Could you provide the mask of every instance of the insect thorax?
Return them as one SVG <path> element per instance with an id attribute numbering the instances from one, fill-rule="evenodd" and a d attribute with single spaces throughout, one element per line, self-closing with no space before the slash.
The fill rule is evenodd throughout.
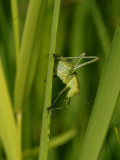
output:
<path id="1" fill-rule="evenodd" d="M 68 81 L 70 77 L 73 72 L 74 66 L 72 64 L 67 61 L 57 61 L 56 65 L 55 63 L 56 67 L 55 65 L 56 69 L 56 72 L 58 77 L 59 77 L 63 82 L 65 78 L 67 80 L 68 78 Z"/>

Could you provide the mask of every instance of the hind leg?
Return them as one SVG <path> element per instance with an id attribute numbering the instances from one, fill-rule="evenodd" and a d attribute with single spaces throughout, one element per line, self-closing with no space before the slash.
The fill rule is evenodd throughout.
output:
<path id="1" fill-rule="evenodd" d="M 51 112 L 51 116 L 53 116 L 53 111 L 58 110 L 64 109 L 68 109 L 70 103 L 70 99 L 69 97 L 66 101 L 65 99 L 67 106 L 66 107 L 62 107 L 50 109 L 52 110 L 49 112 Z"/>
<path id="2" fill-rule="evenodd" d="M 60 91 L 57 97 L 51 105 L 52 106 L 47 107 L 47 110 L 51 109 L 54 105 L 60 96 L 61 94 L 65 92 L 65 89 L 66 91 L 68 87 L 67 86 L 62 90 Z"/>

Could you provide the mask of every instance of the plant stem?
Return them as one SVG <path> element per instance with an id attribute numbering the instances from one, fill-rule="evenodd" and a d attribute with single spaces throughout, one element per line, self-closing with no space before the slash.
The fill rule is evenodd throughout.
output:
<path id="1" fill-rule="evenodd" d="M 18 61 L 20 46 L 19 48 L 20 43 L 19 45 L 20 40 L 19 33 L 19 16 L 18 5 L 17 0 L 11 0 L 11 5 L 12 19 L 14 34 L 15 47 L 16 63 L 16 69 L 18 65 Z M 18 145 L 20 152 L 21 153 L 22 153 L 21 150 L 22 146 L 21 148 L 22 145 L 21 142 L 22 144 L 22 139 L 21 135 L 22 131 L 21 132 L 22 126 L 22 113 L 20 112 L 18 113 L 17 114 L 17 131 L 18 141 Z M 21 160 L 21 154 L 19 155 L 20 157 Z"/>
<path id="2" fill-rule="evenodd" d="M 83 145 L 81 152 L 81 155 L 80 160 L 97 160 L 99 157 L 105 138 L 109 128 L 116 105 L 117 100 L 119 95 L 120 89 L 120 84 L 119 86 L 120 78 L 120 74 L 116 74 L 120 72 L 120 64 L 119 60 L 120 54 L 120 44 L 119 46 L 120 38 L 120 21 L 119 23 L 115 33 L 112 43 L 109 55 L 106 62 L 103 72 L 99 86 L 96 97 L 92 112 L 90 118 L 87 129 Z"/>
<path id="3" fill-rule="evenodd" d="M 73 138 L 75 137 L 73 136 L 75 136 L 77 132 L 76 129 L 73 128 L 69 130 L 64 132 L 65 133 L 61 133 L 61 134 L 56 136 L 51 139 L 50 140 L 49 145 L 49 149 L 52 149 L 60 146 L 66 143 Z M 39 151 L 39 147 L 33 147 L 35 148 L 28 149 L 24 151 L 23 152 L 23 159 L 29 158 L 29 157 L 38 155 Z"/>
<path id="4" fill-rule="evenodd" d="M 103 19 L 98 7 L 96 1 L 94 0 L 88 0 L 88 1 L 90 8 L 93 18 L 95 24 L 98 32 L 99 38 L 101 42 L 101 45 L 103 49 L 105 55 L 107 58 L 108 50 L 109 52 L 110 42 L 110 38 L 107 30 L 103 21 Z"/>
<path id="5" fill-rule="evenodd" d="M 19 158 L 20 156 L 20 160 L 22 159 L 22 113 L 20 112 L 18 113 L 17 114 L 17 134 L 18 138 L 17 136 L 18 140 L 18 145 L 20 153 Z"/>
<path id="6" fill-rule="evenodd" d="M 19 20 L 18 16 L 19 18 L 18 14 L 19 16 L 18 11 L 18 7 L 17 0 L 11 0 L 11 5 L 12 19 L 14 34 L 15 46 L 16 60 L 16 67 L 18 65 L 18 61 L 19 51 L 19 40 L 20 42 L 19 33 Z"/>
<path id="7" fill-rule="evenodd" d="M 50 123 L 50 112 L 49 112 L 45 109 L 50 106 L 51 102 L 52 86 L 52 80 L 53 72 L 54 62 L 53 55 L 51 54 L 55 53 L 56 44 L 56 40 L 57 32 L 58 22 L 60 6 L 60 0 L 54 0 L 54 7 L 53 16 L 52 25 L 51 36 L 50 47 L 49 56 L 48 69 L 46 85 L 45 96 L 44 107 L 43 112 L 42 125 L 41 130 L 40 147 L 39 156 L 39 160 L 47 160 L 48 154 L 49 141 L 50 127 L 49 129 Z"/>

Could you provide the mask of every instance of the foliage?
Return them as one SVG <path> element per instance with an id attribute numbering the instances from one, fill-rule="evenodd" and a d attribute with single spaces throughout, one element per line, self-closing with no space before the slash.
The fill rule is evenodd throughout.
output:
<path id="1" fill-rule="evenodd" d="M 120 68 L 119 64 L 120 54 L 120 25 L 119 21 L 120 11 L 120 2 L 116 0 L 108 2 L 107 0 L 102 1 L 98 0 L 56 0 L 32 0 L 28 1 L 18 0 L 13 0 L 9 1 L 0 1 L 0 90 L 0 159 L 16 160 L 37 160 L 60 160 L 62 155 L 62 160 L 99 160 L 120 160 L 120 144 L 119 139 L 120 129 L 119 125 L 120 121 L 120 100 L 119 96 L 120 84 Z M 78 56 L 84 52 L 90 56 L 97 56 L 101 59 L 93 64 L 83 67 L 77 71 L 80 83 L 80 94 L 72 98 L 69 109 L 65 110 L 57 110 L 53 112 L 53 117 L 50 117 L 50 113 L 46 109 L 51 103 L 56 96 L 52 97 L 58 92 L 64 88 L 64 85 L 58 78 L 52 79 L 53 73 L 54 60 L 51 54 L 56 53 L 62 56 Z M 58 100 L 55 106 L 64 107 L 65 93 Z M 89 103 L 88 105 L 82 97 L 84 97 Z"/>

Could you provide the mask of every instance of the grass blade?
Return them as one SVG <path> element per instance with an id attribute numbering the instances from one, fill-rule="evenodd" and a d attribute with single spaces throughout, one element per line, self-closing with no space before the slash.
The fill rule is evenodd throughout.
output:
<path id="1" fill-rule="evenodd" d="M 15 51 L 16 55 L 16 64 L 18 64 L 19 49 L 19 40 L 20 42 L 19 33 L 19 22 L 18 7 L 17 0 L 11 0 L 11 8 L 12 16 L 12 20 L 14 31 L 15 46 L 16 53 Z"/>
<path id="2" fill-rule="evenodd" d="M 49 145 L 49 149 L 52 149 L 60 146 L 68 142 L 69 141 L 73 138 L 74 138 L 77 132 L 75 128 L 74 130 L 73 128 L 63 133 L 61 133 L 61 134 L 56 136 L 51 139 L 50 140 Z M 29 157 L 37 155 L 39 152 L 39 147 L 37 147 L 23 151 L 23 158 L 25 159 Z"/>
<path id="3" fill-rule="evenodd" d="M 11 0 L 11 5 L 12 19 L 14 34 L 15 49 L 16 61 L 16 66 L 18 66 L 19 49 L 20 40 L 19 33 L 19 18 L 18 9 L 18 5 L 17 0 Z M 21 145 L 22 139 L 22 134 L 21 136 L 22 132 L 22 115 L 23 114 L 19 113 L 16 115 L 17 119 L 17 127 L 18 135 L 17 133 L 18 139 L 19 150 L 21 151 L 22 147 L 22 143 Z"/>
<path id="4" fill-rule="evenodd" d="M 67 142 L 75 136 L 77 132 L 76 129 L 69 129 L 71 130 L 67 131 L 66 132 L 59 135 L 55 137 L 50 140 L 49 148 L 54 148 L 66 143 Z"/>
<path id="5" fill-rule="evenodd" d="M 110 43 L 110 38 L 107 30 L 103 21 L 101 14 L 97 5 L 95 1 L 96 0 L 88 0 L 90 7 L 91 12 L 93 17 L 93 19 L 97 29 L 100 41 L 101 41 L 101 45 L 103 49 L 105 55 L 107 55 L 108 51 L 109 51 Z"/>
<path id="6" fill-rule="evenodd" d="M 112 117 L 119 92 L 120 88 L 119 81 L 120 83 L 120 76 L 119 71 L 120 73 L 120 65 L 119 61 L 120 55 L 120 44 L 119 46 L 120 38 L 120 22 L 119 24 L 114 37 L 111 48 L 103 73 L 100 83 L 95 102 L 91 116 L 89 122 L 85 137 L 81 155 L 81 160 L 97 160 L 99 157 L 100 152 L 102 147 L 108 130 Z"/>
<path id="7" fill-rule="evenodd" d="M 54 0 L 54 7 L 53 18 L 52 25 L 51 36 L 50 49 L 49 56 L 48 69 L 46 85 L 45 96 L 44 108 L 43 113 L 42 123 L 41 132 L 40 145 L 39 160 L 47 160 L 48 155 L 48 151 L 49 135 L 50 131 L 49 127 L 50 123 L 50 114 L 46 109 L 49 105 L 50 107 L 51 101 L 52 85 L 53 68 L 54 64 L 53 53 L 55 53 L 56 43 L 57 30 L 58 24 L 59 13 L 60 7 L 60 2 L 62 1 L 58 0 Z"/>
<path id="8" fill-rule="evenodd" d="M 36 0 L 31 0 L 28 9 L 27 16 L 24 29 L 21 45 L 20 50 L 20 54 L 19 58 L 18 67 L 16 78 L 14 95 L 14 99 L 15 111 L 19 113 L 24 105 L 24 103 L 29 94 L 34 77 L 38 60 L 39 54 L 39 49 L 38 49 L 40 45 L 39 42 L 40 38 L 40 34 L 42 23 L 43 18 L 45 9 L 46 1 Z"/>
<path id="9" fill-rule="evenodd" d="M 1 61 L 0 62 L 0 137 L 4 147 L 8 160 L 18 160 L 20 159 L 20 155 L 18 147 L 17 138 L 17 133 L 15 121 L 14 116 L 10 99 L 8 92 L 7 86 L 5 80 L 5 78 L 3 72 Z"/>

